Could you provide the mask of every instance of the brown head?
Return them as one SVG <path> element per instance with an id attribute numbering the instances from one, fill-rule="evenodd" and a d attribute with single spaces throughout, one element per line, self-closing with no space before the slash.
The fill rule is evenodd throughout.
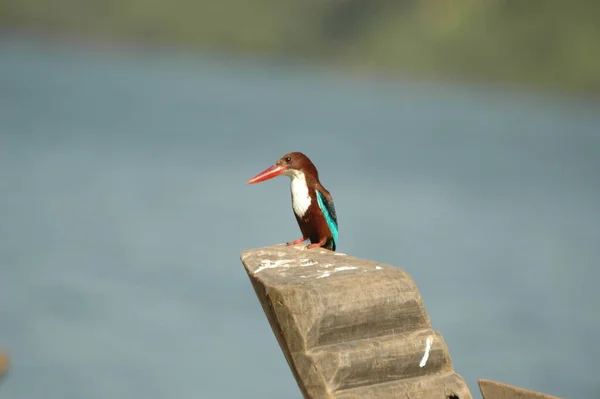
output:
<path id="1" fill-rule="evenodd" d="M 300 152 L 291 152 L 283 156 L 273 165 L 246 182 L 248 184 L 253 184 L 268 180 L 280 175 L 285 175 L 292 178 L 301 174 L 312 177 L 318 181 L 318 173 L 316 168 L 312 162 L 307 156 Z"/>

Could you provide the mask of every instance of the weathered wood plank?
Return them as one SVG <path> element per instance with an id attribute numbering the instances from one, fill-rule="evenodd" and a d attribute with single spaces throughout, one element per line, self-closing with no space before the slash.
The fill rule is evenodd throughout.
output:
<path id="1" fill-rule="evenodd" d="M 456 399 L 471 398 L 471 395 L 464 381 L 461 376 L 455 373 L 448 373 L 446 374 L 425 376 L 375 385 L 366 386 L 354 389 L 346 390 L 340 392 L 336 395 L 336 399 L 354 399 L 377 398 L 402 399 Z"/>
<path id="2" fill-rule="evenodd" d="M 7 373 L 9 366 L 9 359 L 7 354 L 1 349 L 0 350 L 0 381 L 2 378 Z"/>
<path id="3" fill-rule="evenodd" d="M 483 399 L 560 399 L 562 398 L 520 388 L 490 380 L 480 379 L 479 384 Z"/>
<path id="4" fill-rule="evenodd" d="M 282 245 L 245 251 L 241 257 L 256 293 L 303 395 L 307 398 L 437 398 L 444 399 L 453 395 L 460 399 L 470 399 L 471 395 L 462 377 L 454 372 L 450 356 L 442 336 L 431 328 L 431 323 L 417 288 L 409 274 L 396 267 L 320 249 L 305 250 L 303 246 L 289 247 Z"/>

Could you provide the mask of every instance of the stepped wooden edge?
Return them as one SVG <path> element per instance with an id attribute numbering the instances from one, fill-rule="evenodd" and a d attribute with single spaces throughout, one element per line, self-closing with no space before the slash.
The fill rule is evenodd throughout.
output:
<path id="1" fill-rule="evenodd" d="M 240 257 L 284 355 L 302 393 L 305 398 L 336 398 L 471 399 L 471 394 L 463 378 L 454 371 L 448 349 L 441 334 L 433 329 L 419 292 L 411 277 L 400 268 L 321 249 L 306 250 L 303 246 L 279 245 L 244 251 Z"/>

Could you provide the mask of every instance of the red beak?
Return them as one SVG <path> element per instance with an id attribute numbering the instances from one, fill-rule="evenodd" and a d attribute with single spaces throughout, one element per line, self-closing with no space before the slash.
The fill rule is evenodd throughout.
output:
<path id="1" fill-rule="evenodd" d="M 246 184 L 253 184 L 265 181 L 273 178 L 280 175 L 285 171 L 284 167 L 277 165 L 273 165 L 262 172 L 258 174 L 246 182 Z"/>

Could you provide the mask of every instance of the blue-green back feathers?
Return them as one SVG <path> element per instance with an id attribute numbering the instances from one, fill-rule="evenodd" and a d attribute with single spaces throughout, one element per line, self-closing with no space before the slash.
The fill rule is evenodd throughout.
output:
<path id="1" fill-rule="evenodd" d="M 333 239 L 332 248 L 335 252 L 338 240 L 338 225 L 336 213 L 333 201 L 328 200 L 317 188 L 316 195 L 319 207 L 321 210 L 325 218 L 332 235 Z"/>

